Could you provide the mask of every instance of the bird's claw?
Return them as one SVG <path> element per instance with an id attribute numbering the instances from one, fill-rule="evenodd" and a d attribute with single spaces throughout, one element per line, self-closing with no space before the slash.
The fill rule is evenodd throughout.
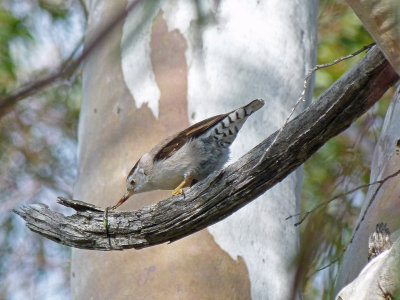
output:
<path id="1" fill-rule="evenodd" d="M 183 192 L 182 188 L 177 188 L 172 192 L 172 196 L 175 196 L 183 194 Z"/>

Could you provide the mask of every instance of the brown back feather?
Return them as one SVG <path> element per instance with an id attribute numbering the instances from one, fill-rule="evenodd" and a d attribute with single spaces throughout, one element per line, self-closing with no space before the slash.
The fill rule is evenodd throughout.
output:
<path id="1" fill-rule="evenodd" d="M 191 139 L 197 137 L 201 135 L 211 128 L 220 121 L 226 117 L 230 113 L 226 113 L 208 118 L 193 125 L 182 131 L 174 138 L 169 142 L 156 154 L 154 158 L 154 162 L 156 161 L 165 159 L 170 157 L 182 147 L 186 143 Z"/>

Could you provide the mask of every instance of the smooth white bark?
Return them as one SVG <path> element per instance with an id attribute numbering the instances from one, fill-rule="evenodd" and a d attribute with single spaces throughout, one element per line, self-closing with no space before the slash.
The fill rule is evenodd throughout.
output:
<path id="1" fill-rule="evenodd" d="M 193 123 L 216 114 L 225 112 L 240 106 L 255 98 L 264 98 L 267 104 L 254 118 L 250 118 L 232 147 L 232 162 L 281 126 L 301 93 L 304 76 L 314 63 L 315 57 L 317 1 L 220 1 L 218 6 L 212 1 L 203 6 L 203 14 L 211 20 L 203 27 L 198 26 L 195 20 L 196 14 L 194 2 L 176 0 L 161 3 L 158 8 L 150 13 L 151 19 L 162 10 L 170 31 L 177 29 L 186 39 L 188 46 L 185 54 L 188 67 L 188 90 L 189 120 Z M 292 261 L 299 247 L 299 232 L 293 225 L 293 221 L 285 221 L 286 217 L 298 211 L 300 197 L 301 175 L 299 170 L 269 192 L 224 221 L 209 228 L 217 244 L 235 260 L 239 255 L 245 260 L 250 278 L 252 299 L 287 299 L 292 291 L 293 277 Z M 158 94 L 149 58 L 150 49 L 145 42 L 150 39 L 151 20 L 141 25 L 138 41 L 123 49 L 122 63 L 124 79 L 138 106 L 146 102 L 158 118 Z M 124 27 L 123 45 L 130 37 L 130 32 L 143 19 L 139 17 L 146 13 L 146 6 L 141 7 Z"/>

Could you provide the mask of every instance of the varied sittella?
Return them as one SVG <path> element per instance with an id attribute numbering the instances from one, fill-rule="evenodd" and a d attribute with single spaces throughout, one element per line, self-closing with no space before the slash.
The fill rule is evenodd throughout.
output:
<path id="1" fill-rule="evenodd" d="M 229 148 L 244 123 L 250 115 L 259 109 L 264 105 L 264 100 L 257 99 L 244 106 L 225 114 L 218 115 L 201 121 L 178 133 L 164 140 L 157 145 L 149 152 L 143 155 L 136 163 L 130 172 L 126 180 L 127 191 L 117 204 L 110 208 L 115 209 L 125 202 L 133 193 L 139 193 L 158 189 L 167 190 L 173 190 L 172 195 L 177 195 L 182 193 L 182 188 L 188 186 L 197 181 L 204 179 L 213 172 L 221 169 L 227 161 L 229 157 Z"/>

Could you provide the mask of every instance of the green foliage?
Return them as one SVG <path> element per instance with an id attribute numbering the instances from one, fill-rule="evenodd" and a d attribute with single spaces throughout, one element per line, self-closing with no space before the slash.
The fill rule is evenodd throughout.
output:
<path id="1" fill-rule="evenodd" d="M 65 2 L 67 1 L 59 0 L 39 0 L 38 4 L 40 8 L 47 11 L 51 15 L 53 19 L 63 19 L 67 16 L 69 12 L 69 8 L 67 3 Z"/>
<path id="2" fill-rule="evenodd" d="M 0 120 L 0 198 L 2 202 L 0 213 L 0 250 L 0 299 L 14 299 L 13 295 L 19 290 L 21 295 L 28 296 L 25 292 L 46 282 L 51 274 L 56 274 L 63 280 L 50 287 L 52 291 L 57 288 L 64 293 L 69 290 L 69 266 L 66 262 L 70 255 L 70 249 L 46 240 L 26 230 L 23 223 L 16 215 L 9 211 L 24 203 L 35 202 L 43 202 L 54 206 L 54 198 L 58 195 L 71 196 L 73 183 L 76 176 L 76 143 L 77 121 L 80 105 L 80 77 L 71 86 L 56 86 L 49 89 L 46 93 L 16 105 L 12 111 Z M 10 281 L 18 275 L 18 281 L 10 286 Z M 36 296 L 43 294 L 42 290 L 38 290 Z M 65 299 L 70 298 L 66 294 Z"/>
<path id="3" fill-rule="evenodd" d="M 327 143 L 304 164 L 301 211 L 307 211 L 322 203 L 331 199 L 335 196 L 358 186 L 369 182 L 370 164 L 379 133 L 391 96 L 390 92 L 367 113 L 342 134 Z M 302 255 L 307 259 L 307 268 L 303 283 L 304 299 L 334 299 L 333 289 L 339 266 L 340 258 L 346 245 L 350 239 L 354 223 L 359 213 L 361 202 L 365 197 L 366 188 L 333 201 L 310 214 L 300 226 Z M 325 0 L 320 2 L 318 31 L 317 64 L 324 64 L 352 53 L 361 48 L 373 42 L 357 17 L 345 1 L 338 0 L 334 1 Z M 314 92 L 315 98 L 327 88 L 363 56 L 359 55 L 328 68 L 317 71 Z M 314 272 L 323 266 L 330 266 L 323 271 Z"/>
<path id="4" fill-rule="evenodd" d="M 73 76 L 71 80 L 51 86 L 44 91 L 16 104 L 11 111 L 0 119 L 0 197 L 2 205 L 0 207 L 0 299 L 36 298 L 41 299 L 69 299 L 69 265 L 66 260 L 70 257 L 70 249 L 43 239 L 26 230 L 23 223 L 11 210 L 24 203 L 35 202 L 43 202 L 54 206 L 54 198 L 58 195 L 70 196 L 76 175 L 76 145 L 77 123 L 80 108 L 81 88 L 81 76 Z M 11 2 L 7 6 L 0 0 L 0 97 L 22 85 L 19 78 L 37 78 L 37 74 L 45 75 L 49 70 L 32 70 L 20 67 L 13 59 L 20 60 L 21 53 L 11 53 L 13 41 L 34 41 L 38 30 L 31 24 L 38 24 L 38 17 L 51 13 L 52 21 L 60 28 L 69 24 L 63 19 L 76 11 L 69 1 L 48 1 L 39 1 L 39 2 L 21 10 L 15 4 L 17 13 L 13 14 Z M 41 44 L 28 42 L 18 44 L 28 49 L 22 53 L 31 53 L 33 47 L 40 48 Z M 56 44 L 56 38 L 53 47 L 62 50 L 64 45 Z M 46 34 L 46 30 L 40 27 L 40 34 Z M 81 4 L 74 4 L 78 9 Z M 25 24 L 29 24 L 29 31 Z"/>
<path id="5" fill-rule="evenodd" d="M 18 19 L 12 15 L 9 11 L 5 10 L 1 5 L 0 8 L 0 96 L 6 94 L 11 88 L 15 87 L 16 82 L 15 67 L 13 60 L 12 61 L 9 45 L 11 40 L 16 39 L 14 38 L 32 39 L 32 37 L 25 25 L 23 24 L 23 20 Z"/>
<path id="6" fill-rule="evenodd" d="M 317 64 L 324 64 L 354 52 L 359 49 L 373 42 L 369 35 L 364 29 L 358 18 L 350 8 L 345 1 L 338 0 L 334 1 L 325 0 L 320 2 L 318 25 Z M 362 57 L 362 54 L 356 57 L 342 62 L 327 69 L 323 69 L 317 72 L 314 91 L 315 95 L 318 95 L 336 80 Z"/>

